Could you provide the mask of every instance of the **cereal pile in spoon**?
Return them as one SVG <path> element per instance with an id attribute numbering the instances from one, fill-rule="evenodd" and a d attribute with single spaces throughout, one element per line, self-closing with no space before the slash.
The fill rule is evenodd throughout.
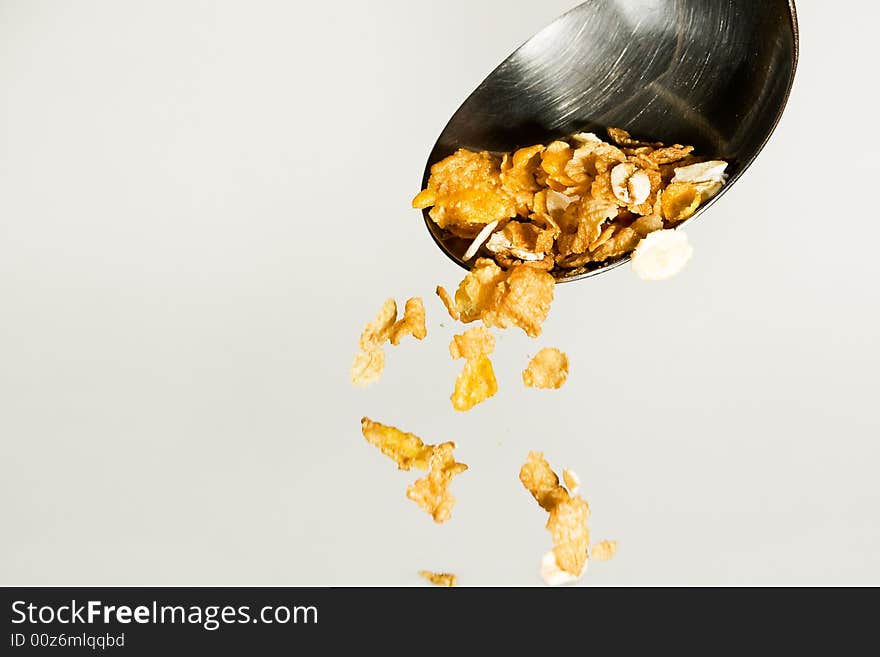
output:
<path id="1" fill-rule="evenodd" d="M 727 162 L 695 157 L 693 146 L 672 145 L 636 140 L 625 130 L 611 128 L 608 132 L 612 142 L 605 142 L 592 133 L 583 133 L 545 145 L 536 145 L 500 155 L 463 149 L 433 165 L 427 187 L 414 198 L 413 208 L 430 209 L 429 216 L 445 234 L 471 241 L 461 258 L 467 262 L 479 254 L 491 259 L 504 270 L 527 264 L 534 268 L 552 272 L 557 279 L 572 276 L 631 254 L 648 234 L 677 227 L 720 190 L 726 179 Z"/>
<path id="2" fill-rule="evenodd" d="M 450 357 L 466 361 L 449 398 L 455 411 L 466 412 L 497 394 L 499 388 L 490 357 L 497 345 L 490 329 L 519 328 L 532 338 L 539 338 L 553 300 L 556 281 L 632 254 L 633 270 L 644 280 L 665 280 L 682 269 L 693 254 L 685 234 L 675 229 L 722 189 L 727 162 L 695 158 L 692 146 L 669 146 L 636 140 L 623 130 L 608 129 L 613 145 L 588 132 L 575 135 L 568 140 L 533 146 L 500 156 L 461 149 L 432 167 L 428 185 L 413 201 L 414 208 L 430 209 L 429 216 L 446 233 L 468 241 L 462 260 L 475 262 L 453 295 L 441 286 L 435 291 L 452 319 L 463 324 L 483 323 L 454 336 L 449 348 Z M 540 452 L 531 452 L 519 475 L 522 484 L 549 515 L 547 523 L 555 547 L 541 560 L 540 573 L 547 585 L 572 583 L 584 575 L 589 560 L 606 561 L 613 557 L 618 544 L 607 539 L 590 546 L 589 504 L 577 494 L 581 482 L 571 470 L 563 470 L 562 484 Z M 429 473 L 410 484 L 405 494 L 439 524 L 449 521 L 456 501 L 449 488 L 453 478 L 469 470 L 453 456 L 456 443 L 426 444 L 417 436 L 363 417 L 361 430 L 366 440 L 396 462 L 399 470 L 419 469 Z M 417 296 L 407 301 L 400 319 L 393 298 L 386 301 L 376 318 L 365 327 L 351 372 L 352 383 L 365 387 L 378 382 L 385 367 L 384 344 L 399 345 L 406 336 L 422 341 L 427 335 L 424 304 Z M 569 376 L 568 356 L 554 347 L 543 347 L 522 371 L 522 385 L 540 389 L 559 389 Z M 436 585 L 454 586 L 456 575 L 423 571 L 419 574 Z"/>

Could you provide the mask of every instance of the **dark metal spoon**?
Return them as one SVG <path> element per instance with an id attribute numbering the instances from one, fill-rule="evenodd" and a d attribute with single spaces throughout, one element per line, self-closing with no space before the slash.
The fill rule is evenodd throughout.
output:
<path id="1" fill-rule="evenodd" d="M 591 130 L 603 137 L 606 126 L 624 128 L 638 138 L 695 145 L 697 154 L 729 161 L 730 179 L 720 194 L 700 208 L 695 219 L 742 175 L 769 139 L 781 116 L 791 90 L 798 59 L 798 30 L 794 0 L 589 0 L 565 14 L 527 41 L 490 74 L 461 106 L 441 134 L 427 162 L 423 182 L 425 187 L 433 164 L 461 148 L 502 152 Z M 437 245 L 454 261 L 468 270 L 470 266 L 461 259 L 469 243 L 445 234 L 425 212 L 425 222 Z M 559 280 L 577 280 L 610 270 L 628 260 L 624 257 L 569 276 L 561 276 Z"/>

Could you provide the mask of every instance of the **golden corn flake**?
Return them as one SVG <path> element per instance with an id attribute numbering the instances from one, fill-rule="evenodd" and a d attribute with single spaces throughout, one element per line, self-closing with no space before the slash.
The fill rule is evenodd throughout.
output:
<path id="1" fill-rule="evenodd" d="M 475 406 L 496 394 L 498 389 L 497 382 L 491 362 L 487 356 L 483 355 L 467 361 L 462 372 L 458 375 L 455 385 L 454 391 L 450 399 L 455 410 L 463 412 L 469 411 Z"/>
<path id="2" fill-rule="evenodd" d="M 447 310 L 451 318 L 457 322 L 460 318 L 460 314 L 453 299 L 446 289 L 441 286 L 437 286 L 436 293 Z"/>
<path id="3" fill-rule="evenodd" d="M 454 298 L 456 311 L 463 323 L 469 323 L 480 319 L 483 313 L 496 305 L 499 292 L 499 286 L 507 277 L 505 273 L 499 266 L 489 259 L 481 258 L 476 261 L 474 266 L 461 282 Z"/>
<path id="4" fill-rule="evenodd" d="M 494 351 L 495 345 L 495 338 L 487 328 L 481 326 L 470 329 L 461 335 L 455 335 L 449 346 L 450 354 L 453 359 L 465 359 L 469 360 L 489 355 Z"/>
<path id="5" fill-rule="evenodd" d="M 591 200 L 580 203 L 576 233 L 561 235 L 558 240 L 558 251 L 561 256 L 586 253 L 594 242 L 600 237 L 603 225 L 607 220 L 615 218 L 619 211 L 619 206 L 614 202 L 595 200 Z"/>
<path id="6" fill-rule="evenodd" d="M 521 468 L 520 479 L 524 486 L 529 491 L 544 510 L 550 511 L 562 501 L 569 498 L 568 490 L 559 485 L 559 479 L 543 456 L 542 452 L 530 452 L 526 464 Z"/>
<path id="7" fill-rule="evenodd" d="M 376 318 L 365 327 L 359 340 L 360 351 L 354 359 L 350 372 L 350 378 L 354 385 L 365 387 L 375 383 L 380 379 L 385 366 L 385 354 L 382 347 L 389 339 L 393 345 L 398 345 L 404 336 L 410 335 L 420 340 L 427 336 L 424 305 L 421 298 L 410 298 L 406 303 L 404 317 L 397 321 L 397 305 L 393 298 L 385 301 Z"/>
<path id="8" fill-rule="evenodd" d="M 631 252 L 637 247 L 642 237 L 631 227 L 621 227 L 617 226 L 614 230 L 613 234 L 603 241 L 600 246 L 591 250 L 591 254 L 594 260 L 598 262 L 613 258 L 618 257 Z"/>
<path id="9" fill-rule="evenodd" d="M 384 303 L 377 317 L 365 327 L 360 339 L 360 347 L 362 351 L 367 352 L 371 351 L 381 346 L 388 341 L 397 318 L 397 306 L 394 299 L 387 299 Z"/>
<path id="10" fill-rule="evenodd" d="M 396 428 L 378 423 L 365 417 L 361 419 L 362 427 L 362 432 L 367 441 L 380 449 L 382 453 L 394 460 L 400 470 L 408 471 L 412 468 L 423 470 L 428 470 L 429 462 L 434 450 L 434 446 L 425 444 L 419 437 L 413 434 L 404 432 Z"/>
<path id="11" fill-rule="evenodd" d="M 528 387 L 544 389 L 560 389 L 567 379 L 569 367 L 567 355 L 555 348 L 544 348 L 536 354 L 522 374 L 523 383 Z"/>
<path id="12" fill-rule="evenodd" d="M 534 195 L 543 187 L 536 181 L 536 173 L 541 164 L 541 154 L 545 148 L 541 145 L 531 147 L 518 150 L 511 156 L 505 154 L 501 167 L 501 180 L 504 191 L 514 200 L 517 214 L 524 217 L 533 209 Z"/>
<path id="13" fill-rule="evenodd" d="M 430 470 L 427 476 L 418 480 L 409 486 L 407 490 L 407 497 L 415 502 L 424 510 L 431 515 L 436 523 L 441 524 L 449 519 L 455 503 L 455 498 L 448 490 L 452 478 L 469 469 L 467 465 L 455 461 L 453 454 L 455 443 L 447 442 L 436 446 L 430 458 Z"/>
<path id="14" fill-rule="evenodd" d="M 399 345 L 402 338 L 407 335 L 411 335 L 418 340 L 424 339 L 427 334 L 425 309 L 422 299 L 417 296 L 408 300 L 405 305 L 404 317 L 394 323 L 390 331 L 390 340 L 393 345 Z"/>
<path id="15" fill-rule="evenodd" d="M 526 463 L 520 471 L 520 480 L 542 507 L 550 513 L 546 528 L 551 532 L 554 545 L 553 554 L 559 568 L 579 578 L 585 570 L 588 557 L 589 541 L 590 534 L 587 525 L 590 513 L 589 507 L 585 500 L 577 496 L 572 496 L 564 487 L 559 485 L 559 479 L 540 452 L 531 452 Z"/>
<path id="16" fill-rule="evenodd" d="M 701 194 L 695 185 L 688 183 L 671 183 L 662 193 L 662 211 L 665 219 L 672 222 L 684 221 L 693 215 L 701 203 Z"/>
<path id="17" fill-rule="evenodd" d="M 367 352 L 359 352 L 356 356 L 352 365 L 350 375 L 353 384 L 362 387 L 366 387 L 379 381 L 385 366 L 385 353 L 380 347 Z"/>
<path id="18" fill-rule="evenodd" d="M 617 549 L 617 542 L 612 540 L 604 540 L 593 545 L 591 549 L 590 558 L 596 561 L 610 561 L 614 556 Z"/>
<path id="19" fill-rule="evenodd" d="M 457 577 L 455 574 L 447 573 L 435 573 L 431 571 L 424 570 L 419 571 L 419 575 L 435 586 L 446 587 L 455 587 L 457 582 Z"/>
<path id="20" fill-rule="evenodd" d="M 554 295 L 555 280 L 551 274 L 536 267 L 522 265 L 512 268 L 503 280 L 496 284 L 496 291 L 492 298 L 493 303 L 482 312 L 481 316 L 485 325 L 505 329 L 516 325 L 531 337 L 537 337 L 541 334 L 542 326 L 549 312 Z"/>
<path id="21" fill-rule="evenodd" d="M 587 562 L 590 539 L 590 532 L 587 524 L 590 514 L 590 510 L 586 501 L 579 497 L 572 497 L 559 504 L 551 510 L 547 528 L 551 533 L 554 546 L 553 552 L 560 568 L 572 574 L 579 574 L 583 572 Z"/>
<path id="22" fill-rule="evenodd" d="M 663 219 L 660 215 L 649 215 L 647 216 L 642 216 L 633 223 L 631 227 L 640 237 L 644 238 L 651 233 L 662 230 L 664 226 Z"/>
<path id="23" fill-rule="evenodd" d="M 532 337 L 537 337 L 548 314 L 554 293 L 555 279 L 545 270 L 544 263 L 515 263 L 507 273 L 493 261 L 480 257 L 461 283 L 455 295 L 453 309 L 449 311 L 451 316 L 458 314 L 460 321 L 468 323 L 482 319 L 486 326 L 505 329 L 516 325 Z M 439 287 L 438 294 L 442 291 L 441 298 L 450 296 Z"/>
<path id="24" fill-rule="evenodd" d="M 626 130 L 609 128 L 610 144 L 591 133 L 581 133 L 545 145 L 535 145 L 498 156 L 461 150 L 433 166 L 427 189 L 417 195 L 414 205 L 420 208 L 432 207 L 431 216 L 440 227 L 455 236 L 473 240 L 467 255 L 473 257 L 480 248 L 491 253 L 493 263 L 503 270 L 513 270 L 525 264 L 561 279 L 573 270 L 629 255 L 642 237 L 665 226 L 657 218 L 676 224 L 694 215 L 698 208 L 720 191 L 727 178 L 725 161 L 695 158 L 692 145 L 670 145 L 633 138 Z M 508 322 L 493 323 L 490 305 L 501 303 L 496 290 L 501 274 L 484 266 L 458 293 L 454 304 L 444 299 L 451 316 L 460 315 L 466 323 L 481 318 L 490 325 L 502 327 Z"/>
<path id="25" fill-rule="evenodd" d="M 683 146 L 678 144 L 673 146 L 659 148 L 646 156 L 657 164 L 667 164 L 680 162 L 692 153 L 695 147 L 691 146 Z"/>
<path id="26" fill-rule="evenodd" d="M 486 152 L 477 153 L 461 149 L 456 153 L 433 165 L 427 189 L 418 194 L 412 203 L 415 209 L 423 209 L 433 206 L 428 215 L 441 228 L 458 227 L 478 229 L 482 225 L 516 216 L 516 206 L 514 200 L 502 187 L 500 164 L 499 159 Z"/>

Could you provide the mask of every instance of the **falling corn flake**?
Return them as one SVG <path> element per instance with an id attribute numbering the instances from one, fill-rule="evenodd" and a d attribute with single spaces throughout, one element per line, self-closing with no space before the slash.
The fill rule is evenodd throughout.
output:
<path id="1" fill-rule="evenodd" d="M 489 355 L 495 350 L 495 339 L 491 332 L 483 326 L 479 326 L 468 330 L 464 333 L 460 335 L 455 335 L 449 346 L 450 354 L 453 359 L 463 359 L 470 360 Z"/>
<path id="2" fill-rule="evenodd" d="M 390 337 L 394 325 L 397 318 L 397 306 L 394 299 L 387 299 L 383 304 L 378 314 L 374 320 L 367 324 L 362 333 L 360 340 L 360 347 L 362 351 L 367 352 L 371 351 L 385 344 Z"/>
<path id="3" fill-rule="evenodd" d="M 577 496 L 573 496 L 559 483 L 559 479 L 540 452 L 531 452 L 520 472 L 520 479 L 524 486 L 550 515 L 546 527 L 551 533 L 554 545 L 553 552 L 556 563 L 560 569 L 577 578 L 583 575 L 587 564 L 590 535 L 587 523 L 590 513 L 589 507 L 585 500 Z"/>
<path id="4" fill-rule="evenodd" d="M 434 447 L 430 459 L 430 470 L 428 475 L 416 481 L 407 488 L 407 497 L 415 502 L 424 510 L 431 515 L 436 523 L 441 524 L 449 520 L 456 500 L 448 490 L 452 479 L 468 469 L 467 465 L 455 461 L 453 451 L 456 447 L 454 442 L 446 442 Z"/>
<path id="5" fill-rule="evenodd" d="M 351 370 L 351 380 L 353 384 L 362 387 L 366 387 L 379 381 L 385 366 L 385 352 L 379 347 L 368 352 L 360 351 L 355 358 Z"/>
<path id="6" fill-rule="evenodd" d="M 498 385 L 490 359 L 486 355 L 467 360 L 462 371 L 457 378 L 453 394 L 450 399 L 455 410 L 465 412 L 493 396 L 497 393 Z"/>
<path id="7" fill-rule="evenodd" d="M 434 446 L 426 444 L 415 434 L 404 432 L 394 427 L 381 424 L 364 417 L 361 421 L 363 435 L 369 443 L 377 447 L 387 456 L 396 462 L 400 470 L 408 471 L 413 467 L 427 472 L 431 457 L 434 452 Z"/>
<path id="8" fill-rule="evenodd" d="M 436 573 L 426 570 L 419 571 L 419 575 L 432 584 L 441 587 L 455 587 L 457 582 L 457 577 L 455 574 L 447 573 Z"/>
<path id="9" fill-rule="evenodd" d="M 446 289 L 441 286 L 437 286 L 436 293 L 447 310 L 451 318 L 456 321 L 460 321 L 460 314 L 453 299 Z"/>
<path id="10" fill-rule="evenodd" d="M 590 558 L 596 561 L 610 561 L 615 555 L 617 548 L 617 542 L 612 540 L 603 540 L 593 545 L 591 549 Z"/>
<path id="11" fill-rule="evenodd" d="M 531 337 L 540 335 L 543 323 L 548 315 L 554 294 L 555 279 L 547 272 L 529 263 L 514 266 L 509 271 L 505 271 L 490 259 L 480 258 L 459 285 L 453 300 L 443 287 L 438 287 L 437 292 L 452 317 L 466 323 L 482 320 L 485 326 L 503 328 L 519 327 Z"/>
<path id="12" fill-rule="evenodd" d="M 634 253 L 632 260 L 632 270 L 642 279 L 648 281 L 660 281 L 669 279 L 681 271 L 687 264 L 693 256 L 693 248 L 690 244 L 686 234 L 681 230 L 673 230 L 669 229 L 651 233 L 640 242 Z"/>
<path id="13" fill-rule="evenodd" d="M 394 323 L 390 331 L 390 340 L 392 345 L 399 345 L 402 338 L 407 335 L 411 335 L 418 340 L 422 340 L 427 336 L 425 308 L 422 299 L 417 296 L 408 300 L 405 305 L 404 317 Z"/>
<path id="14" fill-rule="evenodd" d="M 536 355 L 522 373 L 523 382 L 528 387 L 544 389 L 560 389 L 567 379 L 569 368 L 568 357 L 557 348 L 543 348 Z"/>
<path id="15" fill-rule="evenodd" d="M 360 351 L 355 357 L 350 372 L 350 378 L 354 385 L 366 387 L 379 381 L 385 366 L 385 354 L 382 348 L 389 340 L 394 346 L 399 345 L 404 336 L 410 335 L 419 340 L 424 339 L 427 334 L 424 304 L 421 298 L 415 297 L 406 301 L 404 316 L 397 321 L 397 305 L 394 299 L 387 299 L 384 303 L 375 319 L 364 328 L 359 341 Z"/>
<path id="16" fill-rule="evenodd" d="M 527 265 L 513 267 L 496 286 L 495 292 L 491 297 L 492 302 L 483 308 L 480 317 L 485 325 L 505 329 L 518 326 L 530 337 L 537 337 L 541 334 L 542 326 L 548 315 L 554 295 L 555 280 L 548 272 Z"/>

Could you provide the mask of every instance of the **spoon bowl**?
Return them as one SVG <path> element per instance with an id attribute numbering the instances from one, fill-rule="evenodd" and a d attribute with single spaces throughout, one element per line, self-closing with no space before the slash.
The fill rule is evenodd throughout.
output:
<path id="1" fill-rule="evenodd" d="M 693 145 L 702 157 L 727 160 L 730 179 L 718 195 L 703 205 L 689 221 L 696 219 L 742 176 L 771 136 L 785 108 L 794 78 L 798 57 L 798 29 L 794 0 L 590 0 L 564 14 L 517 49 L 467 98 L 446 126 L 428 158 L 422 185 L 426 187 L 432 165 L 462 148 L 477 151 L 504 152 L 586 131 L 601 134 L 606 127 L 619 127 L 648 140 Z M 441 230 L 424 211 L 426 227 L 441 250 L 464 269 L 471 268 L 462 258 L 469 243 Z M 557 279 L 561 281 L 577 280 L 605 272 L 629 260 L 626 256 Z"/>

